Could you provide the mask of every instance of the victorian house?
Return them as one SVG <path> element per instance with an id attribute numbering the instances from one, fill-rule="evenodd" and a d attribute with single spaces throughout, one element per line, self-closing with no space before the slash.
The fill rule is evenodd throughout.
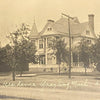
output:
<path id="1" fill-rule="evenodd" d="M 50 41 L 54 38 L 61 37 L 64 39 L 65 43 L 69 44 L 69 32 L 68 19 L 66 17 L 62 16 L 59 20 L 56 21 L 52 20 L 48 20 L 46 24 L 42 30 L 41 32 L 38 32 L 35 22 L 34 23 L 32 27 L 31 34 L 30 32 L 30 37 L 35 43 L 37 50 L 36 55 L 39 56 L 38 62 L 39 64 L 50 65 L 55 65 L 57 63 L 56 56 L 52 54 L 51 56 L 52 50 L 50 50 L 49 45 L 50 45 Z M 94 43 L 95 39 L 96 39 L 96 35 L 94 31 L 94 16 L 95 15 L 92 14 L 88 15 L 88 21 L 86 22 L 81 23 L 78 19 L 77 17 L 73 17 L 73 19 L 70 19 L 70 31 L 72 39 L 71 42 L 72 40 L 72 47 L 73 49 L 76 48 L 81 40 L 84 39 L 88 42 L 86 43 Z"/>

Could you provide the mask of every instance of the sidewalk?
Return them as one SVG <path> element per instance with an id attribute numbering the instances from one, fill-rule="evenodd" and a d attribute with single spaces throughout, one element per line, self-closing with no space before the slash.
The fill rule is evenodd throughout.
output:
<path id="1" fill-rule="evenodd" d="M 100 93 L 91 92 L 87 92 L 73 91 L 68 90 L 56 89 L 52 89 L 44 88 L 46 89 L 42 88 L 41 89 L 39 88 L 24 88 L 20 87 L 22 88 L 16 87 L 18 88 L 14 87 L 0 87 L 0 100 L 6 100 L 4 99 L 9 100 L 100 100 Z"/>

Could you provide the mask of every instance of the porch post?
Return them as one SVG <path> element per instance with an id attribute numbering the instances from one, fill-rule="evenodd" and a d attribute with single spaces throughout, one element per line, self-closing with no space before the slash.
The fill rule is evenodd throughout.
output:
<path id="1" fill-rule="evenodd" d="M 39 38 L 37 41 L 37 48 L 39 51 Z"/>
<path id="2" fill-rule="evenodd" d="M 73 67 L 73 50 L 72 52 L 73 48 L 73 37 L 71 37 L 71 67 Z"/>
<path id="3" fill-rule="evenodd" d="M 47 36 L 45 39 L 45 63 L 47 66 Z"/>
<path id="4" fill-rule="evenodd" d="M 37 53 L 39 49 L 39 38 L 37 41 Z M 38 67 L 40 64 L 39 53 L 38 54 Z"/>

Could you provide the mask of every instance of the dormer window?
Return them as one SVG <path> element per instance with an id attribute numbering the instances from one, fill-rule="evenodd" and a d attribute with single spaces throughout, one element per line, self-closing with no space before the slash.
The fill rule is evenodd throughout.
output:
<path id="1" fill-rule="evenodd" d="M 50 31 L 53 29 L 49 27 L 47 30 Z"/>
<path id="2" fill-rule="evenodd" d="M 88 30 L 86 30 L 86 35 L 90 35 L 90 31 Z"/>

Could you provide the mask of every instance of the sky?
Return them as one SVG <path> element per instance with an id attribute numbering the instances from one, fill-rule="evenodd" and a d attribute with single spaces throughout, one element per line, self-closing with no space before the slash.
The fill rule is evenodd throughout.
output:
<path id="1" fill-rule="evenodd" d="M 34 24 L 34 19 L 37 26 L 38 31 L 41 31 L 44 26 L 46 23 L 48 19 L 52 19 L 56 21 L 57 20 L 61 17 L 61 13 L 64 13 L 69 15 L 73 17 L 78 17 L 78 18 L 80 22 L 84 22 L 88 21 L 88 14 L 94 14 L 95 16 L 95 31 L 97 35 L 100 31 L 99 27 L 100 25 L 100 10 L 99 12 L 100 6 L 100 0 L 0 0 L 0 37 L 1 45 L 6 45 L 8 43 L 8 39 L 6 38 L 9 34 L 9 33 L 14 31 L 20 24 L 24 22 L 32 27 L 33 22 Z"/>

